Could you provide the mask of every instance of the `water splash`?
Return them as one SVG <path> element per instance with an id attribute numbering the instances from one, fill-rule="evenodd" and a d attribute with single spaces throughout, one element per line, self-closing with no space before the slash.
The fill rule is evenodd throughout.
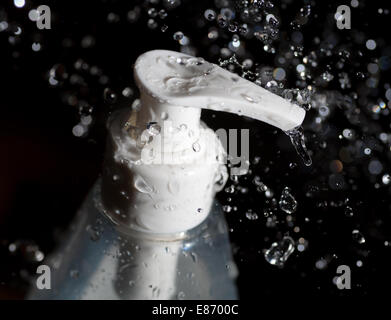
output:
<path id="1" fill-rule="evenodd" d="M 284 132 L 290 137 L 290 139 L 298 154 L 302 159 L 305 165 L 307 166 L 311 166 L 312 164 L 312 160 L 310 155 L 309 154 L 305 144 L 305 139 L 303 131 L 303 128 L 300 126 L 290 130 Z"/>

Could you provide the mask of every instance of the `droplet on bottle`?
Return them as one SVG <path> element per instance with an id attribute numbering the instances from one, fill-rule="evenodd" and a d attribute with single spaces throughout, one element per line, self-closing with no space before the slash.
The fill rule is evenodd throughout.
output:
<path id="1" fill-rule="evenodd" d="M 290 189 L 287 187 L 285 187 L 282 192 L 279 202 L 279 205 L 282 211 L 283 210 L 285 213 L 290 214 L 291 214 L 295 212 L 297 208 L 297 202 L 293 196 L 290 192 Z"/>
<path id="2" fill-rule="evenodd" d="M 168 15 L 166 11 L 163 9 L 161 9 L 158 14 L 160 15 L 158 16 L 162 19 L 165 19 Z"/>
<path id="3" fill-rule="evenodd" d="M 318 259 L 320 260 L 316 261 L 315 266 L 318 270 L 324 270 L 327 266 L 328 263 L 327 260 L 323 259 Z"/>
<path id="4" fill-rule="evenodd" d="M 125 87 L 122 91 L 122 95 L 127 98 L 130 98 L 133 94 L 133 90 L 129 87 Z"/>
<path id="5" fill-rule="evenodd" d="M 89 235 L 90 239 L 95 242 L 99 240 L 100 238 L 100 232 L 95 228 L 90 225 L 87 225 L 86 230 Z"/>
<path id="6" fill-rule="evenodd" d="M 224 205 L 222 208 L 224 212 L 228 213 L 232 211 L 232 207 L 228 205 Z"/>
<path id="7" fill-rule="evenodd" d="M 218 192 L 222 190 L 224 187 L 225 183 L 226 183 L 228 178 L 228 174 L 226 169 L 224 165 L 219 166 L 219 170 L 216 175 L 215 180 L 214 186 L 214 190 Z"/>
<path id="8" fill-rule="evenodd" d="M 191 251 L 191 255 L 190 253 L 192 259 L 194 263 L 197 263 L 198 261 L 198 257 L 196 253 L 192 252 Z"/>
<path id="9" fill-rule="evenodd" d="M 149 194 L 150 192 L 151 194 L 153 190 L 147 183 L 140 175 L 137 175 L 135 178 L 134 182 L 134 186 L 139 192 Z"/>
<path id="10" fill-rule="evenodd" d="M 281 268 L 284 267 L 285 264 L 290 255 L 294 252 L 295 248 L 294 245 L 294 241 L 291 237 L 287 236 L 285 236 L 281 241 L 273 243 L 270 248 L 265 251 L 264 256 L 267 262 L 272 265 L 275 265 Z"/>
<path id="11" fill-rule="evenodd" d="M 251 211 L 253 210 L 248 210 L 246 213 L 246 218 L 250 220 L 256 220 L 258 219 L 258 215 L 255 213 Z"/>
<path id="12" fill-rule="evenodd" d="M 198 142 L 194 142 L 192 146 L 194 152 L 199 152 L 201 149 L 201 147 L 199 143 Z"/>
<path id="13" fill-rule="evenodd" d="M 292 169 L 293 169 L 297 167 L 297 163 L 293 162 L 289 163 L 289 168 Z"/>
<path id="14" fill-rule="evenodd" d="M 177 195 L 180 189 L 178 182 L 174 180 L 171 180 L 169 181 L 167 186 L 170 193 L 174 195 Z"/>
<path id="15" fill-rule="evenodd" d="M 235 187 L 232 185 L 230 186 L 224 189 L 226 190 L 223 190 L 227 193 L 230 193 L 231 194 L 235 192 Z"/>
<path id="16" fill-rule="evenodd" d="M 179 6 L 180 4 L 181 6 L 181 0 L 164 0 L 163 3 L 163 4 L 165 8 L 170 10 L 175 8 Z"/>
<path id="17" fill-rule="evenodd" d="M 246 100 L 251 103 L 257 103 L 260 101 L 256 98 L 255 98 L 243 93 L 243 94 L 240 95 Z"/>
<path id="18" fill-rule="evenodd" d="M 227 27 L 228 23 L 227 19 L 224 15 L 220 14 L 217 17 L 217 22 L 219 27 L 223 28 Z"/>
<path id="19" fill-rule="evenodd" d="M 156 136 L 157 135 L 160 133 L 161 129 L 160 125 L 156 122 L 149 122 L 147 125 L 147 129 L 148 133 L 152 136 Z"/>
<path id="20" fill-rule="evenodd" d="M 168 113 L 166 112 L 162 112 L 160 116 L 162 120 L 167 120 L 168 118 Z"/>

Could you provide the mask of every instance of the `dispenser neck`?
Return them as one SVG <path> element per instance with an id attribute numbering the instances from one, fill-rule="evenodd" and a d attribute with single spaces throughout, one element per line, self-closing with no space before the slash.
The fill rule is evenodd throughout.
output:
<path id="1" fill-rule="evenodd" d="M 193 136 L 199 136 L 201 109 L 193 107 L 180 107 L 172 105 L 168 101 L 162 102 L 145 92 L 141 92 L 140 98 L 142 102 L 141 108 L 137 115 L 137 126 L 142 127 L 152 122 L 156 122 L 161 127 L 168 124 L 174 128 L 182 128 L 184 125 L 188 131 L 192 132 Z"/>

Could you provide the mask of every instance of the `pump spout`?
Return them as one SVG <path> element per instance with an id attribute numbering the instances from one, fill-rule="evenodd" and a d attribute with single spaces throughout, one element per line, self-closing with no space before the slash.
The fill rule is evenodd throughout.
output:
<path id="1" fill-rule="evenodd" d="M 162 50 L 154 50 L 145 53 L 138 58 L 135 65 L 135 78 L 141 92 L 142 108 L 139 120 L 144 122 L 155 121 L 159 122 L 161 115 L 168 116 L 175 126 L 184 123 L 196 129 L 199 125 L 200 109 L 207 109 L 232 113 L 245 116 L 268 123 L 285 131 L 290 130 L 298 126 L 303 122 L 305 115 L 305 110 L 253 83 L 214 64 L 207 62 L 201 58 L 197 58 L 177 52 Z M 156 115 L 153 120 L 151 114 Z"/>

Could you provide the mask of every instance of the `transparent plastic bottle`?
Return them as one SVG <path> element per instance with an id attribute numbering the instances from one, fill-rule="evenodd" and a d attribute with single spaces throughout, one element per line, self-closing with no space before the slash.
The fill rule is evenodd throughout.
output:
<path id="1" fill-rule="evenodd" d="M 100 194 L 100 180 L 98 180 L 77 215 L 65 242 L 46 262 L 51 271 L 51 290 L 37 289 L 35 285 L 29 295 L 28 299 L 234 299 L 238 298 L 235 282 L 237 271 L 230 248 L 226 223 L 220 205 L 216 201 L 206 220 L 195 228 L 175 235 L 153 235 L 134 230 L 130 228 L 116 225 L 102 206 Z"/>

